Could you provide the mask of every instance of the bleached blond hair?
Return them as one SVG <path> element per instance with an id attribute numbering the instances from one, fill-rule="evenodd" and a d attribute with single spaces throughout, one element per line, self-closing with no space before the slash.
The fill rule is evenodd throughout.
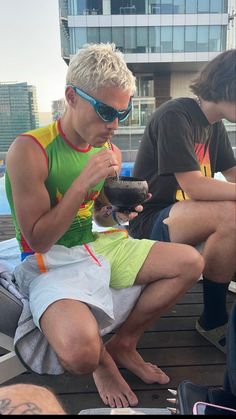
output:
<path id="1" fill-rule="evenodd" d="M 66 80 L 66 84 L 76 86 L 87 92 L 95 92 L 104 87 L 118 87 L 125 91 L 130 91 L 131 96 L 135 93 L 136 87 L 136 79 L 132 72 L 128 68 L 123 55 L 122 52 L 117 49 L 114 43 L 101 43 L 99 44 L 87 44 L 71 59 L 67 73 Z"/>

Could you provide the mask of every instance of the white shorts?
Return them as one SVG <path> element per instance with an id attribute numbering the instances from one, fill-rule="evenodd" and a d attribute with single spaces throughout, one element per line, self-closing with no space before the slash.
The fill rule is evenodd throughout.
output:
<path id="1" fill-rule="evenodd" d="M 101 255 L 96 254 L 96 257 L 91 257 L 88 246 L 76 246 L 72 248 L 68 248 L 60 245 L 54 245 L 48 252 L 42 255 L 37 253 L 26 258 L 21 264 L 16 267 L 14 274 L 18 285 L 20 289 L 29 299 L 30 308 L 32 313 L 35 324 L 40 328 L 40 318 L 47 308 L 53 303 L 61 299 L 69 299 L 78 300 L 87 304 L 90 308 L 97 320 L 100 329 L 105 328 L 111 324 L 114 319 L 112 295 L 109 285 L 110 281 L 110 265 L 105 258 Z"/>

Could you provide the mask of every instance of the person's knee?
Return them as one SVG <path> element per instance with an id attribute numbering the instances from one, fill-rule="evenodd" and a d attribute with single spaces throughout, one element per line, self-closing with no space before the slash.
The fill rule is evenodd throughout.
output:
<path id="1" fill-rule="evenodd" d="M 183 276 L 189 280 L 194 282 L 194 281 L 198 280 L 202 273 L 204 268 L 204 260 L 200 253 L 193 247 L 185 244 L 185 248 L 183 254 L 183 260 L 181 260 L 180 264 L 180 268 L 182 275 Z"/>
<path id="2" fill-rule="evenodd" d="M 100 339 L 98 335 L 89 334 L 81 340 L 76 338 L 70 341 L 70 344 L 68 344 L 66 349 L 63 351 L 63 355 L 60 356 L 60 361 L 66 370 L 79 375 L 92 373 L 98 366 L 100 357 L 101 349 L 101 343 Z"/>

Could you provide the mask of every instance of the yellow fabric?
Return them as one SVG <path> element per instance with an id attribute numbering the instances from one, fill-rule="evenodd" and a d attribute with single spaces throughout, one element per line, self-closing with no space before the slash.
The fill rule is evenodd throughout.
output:
<path id="1" fill-rule="evenodd" d="M 155 241 L 144 239 L 140 240 L 129 237 L 126 230 L 118 230 L 112 229 L 105 232 L 96 233 L 97 235 L 96 240 L 90 244 L 96 253 L 104 256 L 110 264 L 111 268 L 111 274 L 110 287 L 115 288 L 124 288 L 133 286 L 137 275 Z"/>

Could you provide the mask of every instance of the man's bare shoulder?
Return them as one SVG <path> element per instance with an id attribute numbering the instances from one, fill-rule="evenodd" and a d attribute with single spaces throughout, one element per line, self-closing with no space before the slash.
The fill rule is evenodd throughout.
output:
<path id="1" fill-rule="evenodd" d="M 12 174 L 18 175 L 18 173 L 26 173 L 33 172 L 36 168 L 42 175 L 43 179 L 47 178 L 48 168 L 48 164 L 47 159 L 43 150 L 37 142 L 33 140 L 31 136 L 25 135 L 18 135 L 15 139 L 9 148 L 6 158 L 7 171 Z"/>

